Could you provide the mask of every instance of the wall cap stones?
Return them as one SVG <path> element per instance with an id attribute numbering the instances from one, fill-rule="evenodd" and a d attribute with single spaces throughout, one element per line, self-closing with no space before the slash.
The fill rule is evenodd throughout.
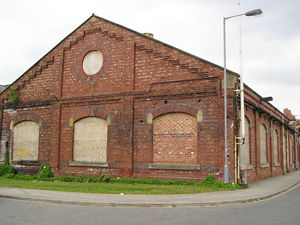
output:
<path id="1" fill-rule="evenodd" d="M 157 163 L 152 163 L 154 164 L 149 164 L 149 169 L 161 169 L 178 170 L 200 170 L 200 165 L 192 164 L 173 164 Z"/>
<path id="2" fill-rule="evenodd" d="M 69 164 L 71 166 L 87 167 L 108 167 L 108 163 L 106 162 L 88 162 L 74 161 L 70 161 Z"/>

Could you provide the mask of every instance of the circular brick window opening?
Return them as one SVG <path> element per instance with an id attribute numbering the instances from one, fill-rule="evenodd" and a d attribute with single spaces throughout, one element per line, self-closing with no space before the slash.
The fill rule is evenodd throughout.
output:
<path id="1" fill-rule="evenodd" d="M 94 75 L 99 72 L 103 64 L 103 56 L 101 52 L 96 50 L 88 52 L 84 57 L 83 62 L 83 68 L 84 72 L 88 75 Z"/>

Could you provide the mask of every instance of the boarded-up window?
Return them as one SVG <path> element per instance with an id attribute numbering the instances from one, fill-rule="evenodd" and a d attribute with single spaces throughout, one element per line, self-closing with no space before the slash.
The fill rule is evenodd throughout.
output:
<path id="1" fill-rule="evenodd" d="M 38 156 L 39 134 L 39 125 L 37 122 L 29 121 L 24 121 L 15 125 L 13 129 L 13 159 L 14 161 L 25 160 L 38 160 Z"/>
<path id="2" fill-rule="evenodd" d="M 197 122 L 196 117 L 183 113 L 169 113 L 158 117 L 154 119 L 153 124 L 153 163 L 164 163 L 193 164 L 197 164 Z"/>
<path id="3" fill-rule="evenodd" d="M 290 145 L 288 146 L 290 146 L 289 150 L 290 156 L 289 155 L 290 159 L 290 164 L 292 167 L 293 163 L 293 160 L 294 162 L 293 158 L 294 144 L 293 139 L 294 138 L 290 137 Z"/>
<path id="4" fill-rule="evenodd" d="M 267 141 L 266 137 L 267 137 L 266 133 L 266 129 L 264 125 L 260 125 L 260 131 L 259 129 L 260 133 L 260 163 L 263 164 L 267 163 Z"/>
<path id="5" fill-rule="evenodd" d="M 250 163 L 250 130 L 249 132 L 250 127 L 250 123 L 246 118 L 245 123 L 245 142 L 242 146 L 241 144 L 241 165 L 249 165 Z"/>
<path id="6" fill-rule="evenodd" d="M 288 140 L 285 134 L 284 137 L 284 150 L 286 155 L 286 159 L 283 160 L 286 160 L 287 166 L 288 168 L 289 166 L 289 146 L 288 148 L 289 144 L 288 146 Z"/>
<path id="7" fill-rule="evenodd" d="M 274 163 L 279 163 L 278 156 L 278 134 L 276 130 L 273 130 L 273 157 Z"/>
<path id="8" fill-rule="evenodd" d="M 74 161 L 91 162 L 107 162 L 107 121 L 103 119 L 95 117 L 87 117 L 82 119 L 81 119 L 74 124 L 74 144 L 73 159 Z"/>

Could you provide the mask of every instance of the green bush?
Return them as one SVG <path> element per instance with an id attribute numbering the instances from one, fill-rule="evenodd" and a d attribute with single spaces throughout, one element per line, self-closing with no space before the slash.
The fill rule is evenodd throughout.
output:
<path id="1" fill-rule="evenodd" d="M 50 177 L 53 177 L 53 175 L 51 167 L 48 165 L 41 165 L 40 170 L 39 168 L 39 172 L 37 178 L 37 179 L 42 180 L 49 180 Z"/>
<path id="2" fill-rule="evenodd" d="M 9 103 L 13 104 L 17 104 L 19 101 L 19 96 L 20 94 L 17 86 L 12 86 L 9 91 L 7 96 L 8 96 Z"/>
<path id="3" fill-rule="evenodd" d="M 3 176 L 9 174 L 14 174 L 15 172 L 15 170 L 13 166 L 6 163 L 2 164 L 0 166 L 0 176 Z"/>
<path id="4" fill-rule="evenodd" d="M 8 150 L 5 151 L 4 160 L 4 164 L 9 164 L 9 155 Z"/>
<path id="5" fill-rule="evenodd" d="M 63 175 L 65 176 L 58 177 L 54 180 L 57 180 L 65 182 L 76 182 L 77 180 L 77 178 L 72 175 Z"/>
<path id="6" fill-rule="evenodd" d="M 212 174 L 209 173 L 205 179 L 204 182 L 204 184 L 211 185 L 216 183 L 216 181 Z"/>
<path id="7" fill-rule="evenodd" d="M 36 176 L 28 175 L 21 172 L 19 172 L 12 178 L 19 180 L 35 180 L 36 178 Z"/>
<path id="8" fill-rule="evenodd" d="M 14 178 L 15 174 L 11 173 L 6 173 L 8 174 L 3 175 L 3 178 Z"/>
<path id="9" fill-rule="evenodd" d="M 87 180 L 88 183 L 98 183 L 101 181 L 99 179 L 92 176 L 93 177 L 89 177 Z"/>
<path id="10" fill-rule="evenodd" d="M 103 174 L 97 178 L 92 176 L 93 177 L 88 177 L 90 178 L 86 179 L 85 178 L 86 182 L 91 183 L 99 183 L 103 182 L 106 183 L 110 182 L 110 179 L 108 175 Z"/>
<path id="11" fill-rule="evenodd" d="M 81 182 L 79 183 L 84 182 L 85 182 L 86 179 L 81 175 L 78 177 L 77 178 L 77 182 Z"/>
<path id="12" fill-rule="evenodd" d="M 104 182 L 107 183 L 111 181 L 109 180 L 111 180 L 109 176 L 105 174 L 103 174 L 98 178 L 100 182 Z"/>

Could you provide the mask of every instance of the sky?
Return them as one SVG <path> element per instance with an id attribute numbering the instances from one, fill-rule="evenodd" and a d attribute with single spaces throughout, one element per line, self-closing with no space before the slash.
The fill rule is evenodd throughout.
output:
<path id="1" fill-rule="evenodd" d="M 0 84 L 9 84 L 13 82 L 63 39 L 94 13 L 94 14 L 129 28 L 141 33 L 149 32 L 154 34 L 154 38 L 223 67 L 223 18 L 238 14 L 238 0 L 79 0 L 0 0 L 0 25 L 1 29 L 0 40 Z M 244 82 L 263 97 L 272 96 L 274 100 L 270 103 L 281 111 L 285 108 L 289 108 L 300 119 L 300 0 L 240 0 L 240 12 L 242 13 L 259 8 L 263 11 L 262 15 L 251 17 L 244 16 L 230 19 L 226 21 L 227 55 L 227 68 L 240 74 L 240 65 L 239 18 L 241 22 L 243 71 Z"/>

